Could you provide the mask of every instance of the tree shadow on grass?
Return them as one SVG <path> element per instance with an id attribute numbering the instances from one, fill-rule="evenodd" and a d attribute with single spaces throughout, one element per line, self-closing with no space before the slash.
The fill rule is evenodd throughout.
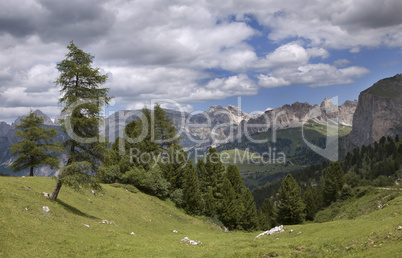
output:
<path id="1" fill-rule="evenodd" d="M 76 215 L 92 219 L 98 219 L 98 220 L 100 219 L 96 217 L 85 213 L 74 207 L 58 199 L 57 202 L 61 205 L 68 211 Z"/>

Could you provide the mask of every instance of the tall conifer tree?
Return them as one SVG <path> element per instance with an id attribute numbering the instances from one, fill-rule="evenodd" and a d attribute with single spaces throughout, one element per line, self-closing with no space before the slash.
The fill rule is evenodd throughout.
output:
<path id="1" fill-rule="evenodd" d="M 106 144 L 104 144 L 104 138 L 100 135 L 99 128 L 101 120 L 101 112 L 104 105 L 108 104 L 111 98 L 108 95 L 109 88 L 101 88 L 101 85 L 105 83 L 107 79 L 107 75 L 102 75 L 99 68 L 92 68 L 93 56 L 80 49 L 71 41 L 67 47 L 69 51 L 64 60 L 57 64 L 57 68 L 61 75 L 56 79 L 56 84 L 61 87 L 60 91 L 62 95 L 58 102 L 65 106 L 62 112 L 66 112 L 66 117 L 60 121 L 63 128 L 70 137 L 64 144 L 68 152 L 68 160 L 59 177 L 52 196 L 52 200 L 56 200 L 63 183 L 73 187 L 86 186 L 98 188 L 99 186 L 93 176 L 97 171 L 107 152 Z"/>

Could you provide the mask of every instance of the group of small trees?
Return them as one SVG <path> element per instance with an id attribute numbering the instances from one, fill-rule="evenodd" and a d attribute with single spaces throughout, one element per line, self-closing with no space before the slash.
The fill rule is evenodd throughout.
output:
<path id="1" fill-rule="evenodd" d="M 299 224 L 306 220 L 313 221 L 316 214 L 321 208 L 329 206 L 330 204 L 347 195 L 346 191 L 348 187 L 344 183 L 343 177 L 344 173 L 339 162 L 332 162 L 326 170 L 324 177 L 324 183 L 320 191 L 317 187 L 313 188 L 309 186 L 305 189 L 303 194 L 300 186 L 292 175 L 288 174 L 282 181 L 278 191 L 278 198 L 275 199 L 275 207 L 269 198 L 265 199 L 260 209 L 260 215 L 261 225 L 266 228 L 269 228 L 273 226 L 277 223 L 288 224 Z"/>

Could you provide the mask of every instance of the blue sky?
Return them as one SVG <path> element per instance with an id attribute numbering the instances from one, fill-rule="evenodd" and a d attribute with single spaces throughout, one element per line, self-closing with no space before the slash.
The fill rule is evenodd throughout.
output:
<path id="1" fill-rule="evenodd" d="M 402 2 L 398 0 L 343 0 L 339 1 L 321 0 L 251 0 L 212 1 L 204 0 L 151 0 L 147 1 L 133 0 L 90 0 L 86 1 L 30 0 L 6 1 L 0 3 L 0 121 L 12 122 L 17 116 L 24 115 L 31 109 L 40 109 L 54 119 L 61 108 L 56 104 L 60 94 L 54 83 L 57 77 L 56 63 L 61 61 L 67 52 L 66 46 L 72 40 L 82 49 L 96 56 L 94 65 L 110 76 L 106 85 L 115 99 L 115 105 L 109 110 L 126 109 L 138 109 L 157 100 L 167 108 L 178 106 L 189 112 L 206 110 L 212 105 L 237 105 L 240 96 L 242 109 L 249 113 L 277 107 L 297 101 L 320 104 L 323 99 L 338 96 L 340 105 L 346 100 L 357 99 L 359 93 L 380 79 L 401 73 L 402 21 Z"/>

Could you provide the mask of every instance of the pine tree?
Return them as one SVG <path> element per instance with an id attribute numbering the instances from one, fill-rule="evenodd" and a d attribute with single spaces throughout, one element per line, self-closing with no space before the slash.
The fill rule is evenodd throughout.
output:
<path id="1" fill-rule="evenodd" d="M 203 207 L 202 206 L 202 194 L 199 185 L 198 177 L 196 172 L 192 164 L 189 164 L 189 166 L 186 166 L 186 169 L 184 174 L 185 178 L 184 187 L 184 196 L 185 194 L 184 203 L 185 209 L 187 213 L 194 215 L 200 215 Z"/>
<path id="2" fill-rule="evenodd" d="M 213 191 L 211 186 L 206 187 L 206 191 L 203 195 L 204 205 L 204 211 L 203 213 L 207 216 L 212 217 L 216 215 L 216 212 L 215 199 L 213 195 Z"/>
<path id="3" fill-rule="evenodd" d="M 206 170 L 205 163 L 203 159 L 198 159 L 196 166 L 196 169 L 197 173 L 200 183 L 200 187 L 203 193 L 204 193 L 208 192 L 208 187 L 209 183 L 207 179 L 208 175 L 207 171 Z"/>
<path id="4" fill-rule="evenodd" d="M 275 211 L 272 202 L 267 198 L 266 198 L 263 203 L 260 209 L 259 215 L 260 227 L 263 230 L 268 230 L 275 226 L 276 223 L 275 218 Z"/>
<path id="5" fill-rule="evenodd" d="M 154 121 L 151 111 L 147 108 L 143 108 L 141 116 L 138 120 L 134 120 L 127 124 L 124 130 L 126 137 L 127 141 L 129 142 L 128 147 L 131 151 L 131 152 L 135 154 L 133 160 L 136 164 L 141 165 L 149 165 L 147 160 L 141 159 L 143 153 L 158 155 L 161 151 L 161 147 L 155 142 L 155 136 L 151 134 L 155 131 L 152 126 L 151 122 Z"/>
<path id="6" fill-rule="evenodd" d="M 238 223 L 240 227 L 239 228 L 246 230 L 251 231 L 259 229 L 259 220 L 255 201 L 253 196 L 251 192 L 248 188 L 244 186 L 241 200 L 244 211 L 241 214 L 240 222 Z M 239 208 L 239 212 L 243 209 Z"/>
<path id="7" fill-rule="evenodd" d="M 313 221 L 316 213 L 317 211 L 317 207 L 316 202 L 314 198 L 313 193 L 310 187 L 307 187 L 307 188 L 303 195 L 303 200 L 306 206 L 305 207 L 306 220 L 308 220 Z"/>
<path id="8" fill-rule="evenodd" d="M 241 203 L 240 201 L 236 199 L 236 194 L 230 182 L 227 178 L 224 178 L 222 190 L 222 194 L 223 198 L 222 200 L 221 207 L 220 219 L 224 225 L 230 229 L 236 229 L 237 226 L 239 222 L 241 215 L 239 211 L 244 209 L 240 208 Z"/>
<path id="9" fill-rule="evenodd" d="M 165 160 L 161 161 L 159 165 L 161 168 L 167 181 L 171 184 L 171 192 L 173 192 L 177 189 L 182 189 L 184 186 L 185 174 L 189 169 L 189 167 L 193 168 L 191 163 L 186 153 L 181 146 L 171 145 L 166 155 Z"/>
<path id="10" fill-rule="evenodd" d="M 226 167 L 226 172 L 225 177 L 230 181 L 236 196 L 236 200 L 239 202 L 238 207 L 238 213 L 241 215 L 237 224 L 237 228 L 247 230 L 255 230 L 259 227 L 258 216 L 256 205 L 254 201 L 254 198 L 249 189 L 245 186 L 239 169 L 233 164 L 229 164 L 227 168 Z"/>
<path id="11" fill-rule="evenodd" d="M 304 213 L 305 205 L 301 197 L 301 188 L 289 173 L 282 182 L 281 187 L 279 193 L 280 202 L 278 206 L 278 218 L 282 224 L 298 224 L 304 221 L 305 215 Z"/>
<path id="12" fill-rule="evenodd" d="M 166 114 L 166 111 L 161 108 L 159 104 L 155 104 L 154 109 L 150 111 L 147 107 L 142 109 L 142 113 L 139 119 L 131 121 L 125 128 L 124 132 L 128 137 L 128 141 L 131 142 L 130 147 L 135 149 L 139 154 L 144 153 L 151 153 L 157 155 L 166 151 L 173 145 L 179 146 L 181 137 L 176 136 L 177 130 L 173 123 L 172 119 Z"/>
<path id="13" fill-rule="evenodd" d="M 233 164 L 229 164 L 226 169 L 226 177 L 228 178 L 232 185 L 238 198 L 243 194 L 244 183 L 239 169 L 234 165 Z"/>
<path id="14" fill-rule="evenodd" d="M 207 185 L 212 187 L 213 194 L 215 201 L 215 207 L 218 213 L 221 213 L 222 204 L 223 196 L 222 191 L 224 178 L 225 168 L 220 159 L 220 156 L 216 149 L 217 148 L 210 148 L 206 158 L 205 168 L 207 172 L 206 181 L 209 184 Z"/>
<path id="15" fill-rule="evenodd" d="M 52 144 L 54 138 L 57 134 L 56 129 L 46 129 L 43 125 L 43 118 L 37 116 L 31 110 L 29 115 L 20 120 L 20 124 L 16 125 L 16 136 L 22 140 L 16 143 L 15 143 L 10 147 L 11 155 L 16 158 L 9 167 L 9 168 L 15 172 L 29 168 L 30 170 L 30 176 L 34 176 L 34 168 L 42 166 L 49 166 L 52 168 L 57 168 L 60 162 L 56 155 L 62 150 L 58 144 Z"/>
<path id="16" fill-rule="evenodd" d="M 161 149 L 165 150 L 169 149 L 173 145 L 179 145 L 182 137 L 176 135 L 177 129 L 174 125 L 172 119 L 167 115 L 165 110 L 161 108 L 159 104 L 155 104 L 154 109 L 152 112 L 153 118 L 153 122 L 151 119 L 152 127 L 153 131 L 154 129 L 155 140 L 160 146 Z"/>
<path id="17" fill-rule="evenodd" d="M 327 169 L 324 179 L 324 186 L 323 190 L 324 204 L 328 206 L 329 205 L 337 200 L 339 195 L 339 191 L 340 191 L 343 185 L 343 175 L 344 173 L 339 163 L 340 162 L 331 162 L 328 168 Z"/>
<path id="18" fill-rule="evenodd" d="M 64 130 L 71 138 L 67 140 L 64 144 L 68 152 L 68 160 L 66 165 L 62 170 L 52 196 L 52 200 L 57 200 L 58 195 L 63 183 L 72 186 L 79 186 L 81 183 L 83 186 L 100 187 L 93 176 L 98 171 L 98 167 L 104 159 L 107 153 L 107 148 L 104 139 L 100 134 L 99 129 L 102 107 L 108 104 L 111 98 L 107 96 L 109 89 L 99 87 L 107 81 L 107 75 L 100 74 L 99 68 L 91 68 L 94 56 L 79 49 L 72 41 L 67 47 L 69 50 L 64 60 L 57 64 L 57 69 L 61 73 L 55 83 L 61 87 L 62 96 L 58 101 L 66 107 L 61 111 L 66 112 L 66 118 L 60 121 Z"/>

